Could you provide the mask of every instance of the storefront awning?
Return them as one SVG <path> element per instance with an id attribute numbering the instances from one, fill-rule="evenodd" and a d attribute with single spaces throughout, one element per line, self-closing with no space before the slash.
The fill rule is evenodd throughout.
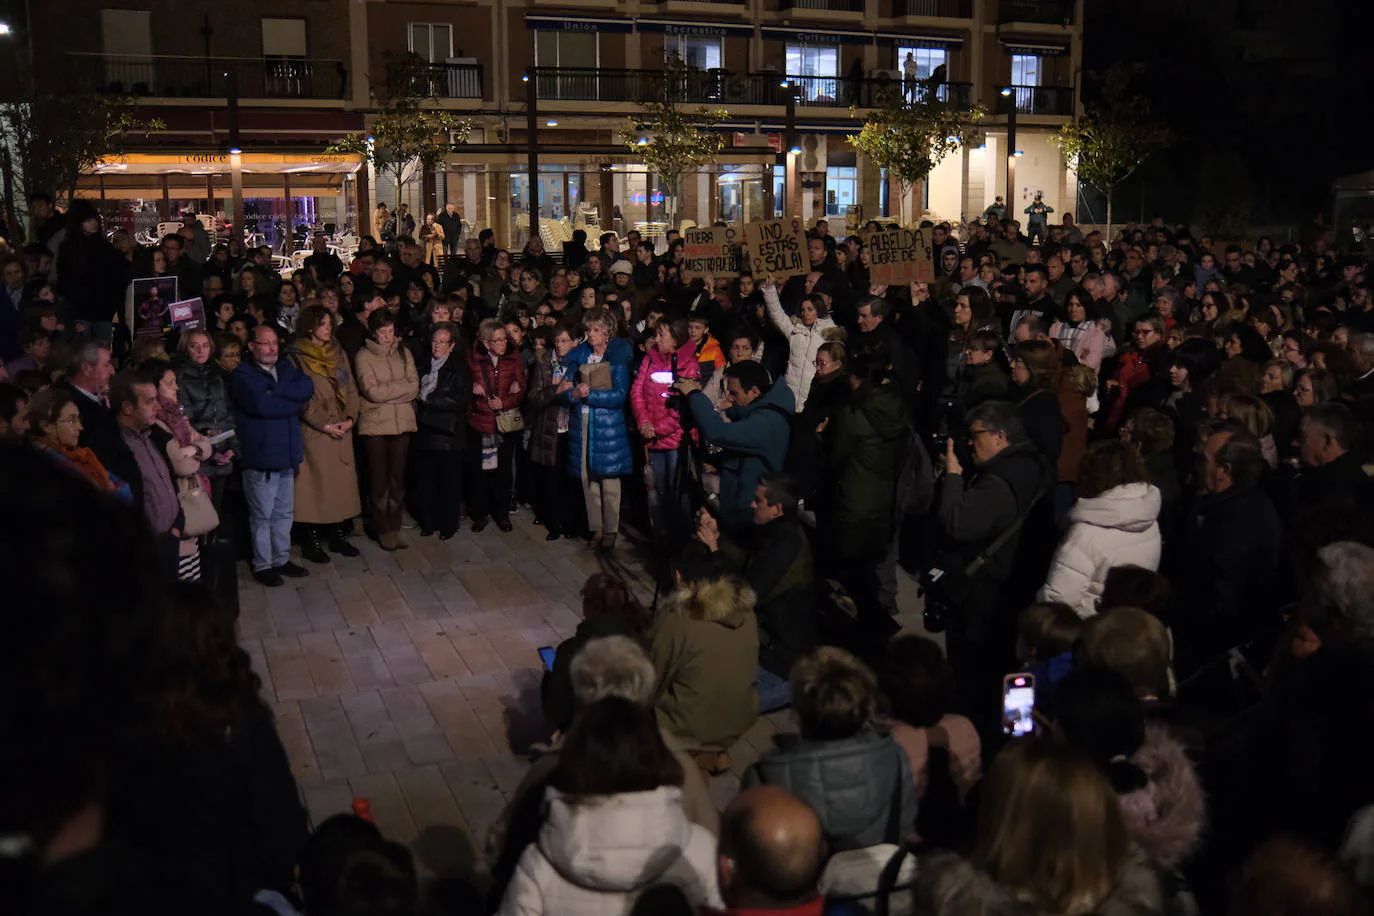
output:
<path id="1" fill-rule="evenodd" d="M 735 35 L 752 35 L 754 27 L 750 24 L 742 23 L 702 23 L 674 20 L 644 19 L 636 19 L 636 27 L 639 32 L 650 33 L 663 33 L 671 35 L 709 37 L 723 37 Z"/>
<path id="2" fill-rule="evenodd" d="M 870 32 L 827 29 L 823 30 L 793 27 L 779 27 L 765 26 L 760 30 L 764 39 L 802 42 L 816 44 L 866 44 L 873 41 L 874 33 Z"/>
<path id="3" fill-rule="evenodd" d="M 168 174 L 213 175 L 230 173 L 230 154 L 212 151 L 207 152 L 157 153 L 131 153 L 103 157 L 92 170 L 93 174 L 115 175 L 126 174 Z M 358 154 L 243 152 L 241 156 L 242 172 L 249 174 L 344 174 L 356 172 L 363 162 Z"/>
<path id="4" fill-rule="evenodd" d="M 533 30 L 543 30 L 618 33 L 629 33 L 633 31 L 634 20 L 614 18 L 559 15 L 535 15 L 527 14 L 525 20 L 528 27 Z"/>
<path id="5" fill-rule="evenodd" d="M 1028 41 L 1003 40 L 1002 44 L 1008 53 L 1035 56 L 1060 56 L 1068 53 L 1068 46 L 1063 44 Z"/>
<path id="6" fill-rule="evenodd" d="M 907 47 L 937 49 L 956 50 L 962 47 L 964 43 L 964 38 L 957 36 L 933 35 L 928 33 L 920 34 L 909 34 L 885 32 L 880 32 L 875 35 L 879 41 Z"/>

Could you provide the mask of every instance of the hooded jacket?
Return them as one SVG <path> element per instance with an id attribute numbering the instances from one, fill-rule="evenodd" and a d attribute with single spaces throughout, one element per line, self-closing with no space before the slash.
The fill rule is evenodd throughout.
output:
<path id="1" fill-rule="evenodd" d="M 675 378 L 700 379 L 700 366 L 695 357 L 693 344 L 689 342 L 677 349 L 675 363 L 655 346 L 649 346 L 631 389 L 631 402 L 636 425 L 652 425 L 656 437 L 646 441 L 647 448 L 654 451 L 672 451 L 679 447 L 683 437 L 682 418 L 676 399 L 670 398 L 672 384 L 654 380 L 654 374 L 671 372 Z"/>
<path id="2" fill-rule="evenodd" d="M 611 387 L 607 389 L 591 389 L 585 399 L 574 398 L 572 389 L 560 396 L 560 402 L 569 408 L 569 444 L 566 469 L 569 476 L 582 478 L 583 437 L 588 435 L 587 456 L 587 471 L 594 478 L 623 477 L 633 472 L 633 461 L 625 421 L 625 406 L 629 393 L 629 365 L 633 355 L 633 347 L 623 338 L 613 338 L 608 342 L 603 359 L 611 368 Z M 575 385 L 581 380 L 580 367 L 588 363 L 593 352 L 590 344 L 582 343 L 575 348 L 562 360 L 567 379 Z"/>
<path id="3" fill-rule="evenodd" d="M 1197 772 L 1180 741 L 1163 724 L 1147 723 L 1144 743 L 1128 760 L 1146 774 L 1147 785 L 1118 798 L 1128 834 L 1154 866 L 1167 870 L 1177 869 L 1198 847 L 1206 821 L 1207 803 Z"/>
<path id="4" fill-rule="evenodd" d="M 800 740 L 781 750 L 767 755 L 746 772 L 743 782 L 746 787 L 762 783 L 782 787 L 811 806 L 817 814 L 830 847 L 836 851 L 859 849 L 883 843 L 899 843 L 914 828 L 917 808 L 915 785 L 905 753 L 889 735 L 867 728 L 851 738 L 827 741 Z M 895 822 L 892 807 L 895 800 L 899 808 Z"/>
<path id="5" fill-rule="evenodd" d="M 1159 568 L 1162 535 L 1157 521 L 1162 501 L 1160 492 L 1153 484 L 1136 482 L 1112 488 L 1097 496 L 1078 499 L 1068 513 L 1069 526 L 1055 553 L 1046 581 L 1039 594 L 1039 601 L 1063 601 L 1083 617 L 1095 615 L 1108 570 L 1113 566 L 1132 565 L 1155 571 Z"/>
<path id="6" fill-rule="evenodd" d="M 699 582 L 679 589 L 666 602 L 649 633 L 649 653 L 659 678 L 654 708 L 661 727 L 682 739 L 687 747 L 727 747 L 752 726 L 758 715 L 758 700 L 755 685 L 759 646 L 754 591 L 736 579 L 724 578 Z"/>
<path id="7" fill-rule="evenodd" d="M 547 813 L 537 841 L 524 850 L 499 909 L 501 916 L 548 913 L 563 916 L 598 916 L 630 913 L 641 891 L 664 884 L 679 888 L 692 908 L 721 905 L 715 869 L 716 840 L 707 830 L 690 822 L 684 813 L 680 788 L 663 785 L 655 790 L 585 798 L 571 798 L 552 788 L 546 791 Z"/>
<path id="8" fill-rule="evenodd" d="M 693 392 L 688 400 L 693 419 L 708 443 L 722 447 L 723 452 L 720 462 L 720 503 L 723 526 L 738 527 L 750 524 L 752 517 L 749 507 L 759 480 L 765 474 L 783 470 L 788 448 L 791 416 L 794 412 L 793 395 L 785 380 L 779 378 L 769 390 L 747 406 L 730 408 L 726 413 L 729 423 L 718 414 L 709 398 L 700 392 Z"/>
<path id="9" fill-rule="evenodd" d="M 1018 898 L 1015 891 L 997 883 L 992 877 L 967 860 L 953 853 L 939 852 L 922 859 L 915 888 L 916 906 L 914 911 L 929 916 L 1050 916 L 1033 904 Z M 1133 851 L 1120 863 L 1112 892 L 1091 911 L 1094 916 L 1150 916 L 1163 912 L 1164 901 L 1159 879 L 1144 857 Z"/>
<path id="10" fill-rule="evenodd" d="M 799 316 L 788 317 L 782 308 L 776 287 L 763 287 L 763 297 L 768 316 L 773 325 L 787 338 L 789 355 L 785 379 L 794 396 L 797 413 L 803 410 L 815 372 L 815 360 L 821 345 L 830 340 L 844 341 L 845 335 L 830 317 L 819 318 L 812 326 L 807 327 Z"/>

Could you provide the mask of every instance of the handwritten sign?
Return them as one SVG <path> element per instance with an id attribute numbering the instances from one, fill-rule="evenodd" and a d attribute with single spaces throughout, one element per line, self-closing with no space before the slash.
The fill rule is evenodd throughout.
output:
<path id="1" fill-rule="evenodd" d="M 868 252 L 870 282 L 881 285 L 899 285 L 915 281 L 933 281 L 933 268 L 930 243 L 922 229 L 896 228 L 862 234 Z"/>
<path id="2" fill-rule="evenodd" d="M 688 280 L 699 277 L 733 278 L 739 276 L 740 270 L 737 241 L 734 228 L 722 227 L 694 227 L 683 232 L 684 248 L 683 277 Z"/>
<path id="3" fill-rule="evenodd" d="M 806 274 L 810 271 L 806 237 L 799 226 L 779 220 L 751 222 L 745 226 L 745 239 L 753 274 L 758 279 L 770 274 L 777 279 Z"/>

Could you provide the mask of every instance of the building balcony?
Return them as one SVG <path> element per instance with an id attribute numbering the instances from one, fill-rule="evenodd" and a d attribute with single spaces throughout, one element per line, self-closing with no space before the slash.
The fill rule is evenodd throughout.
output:
<path id="1" fill-rule="evenodd" d="M 972 18 L 972 0 L 894 0 L 892 11 L 893 17 L 967 19 Z"/>
<path id="2" fill-rule="evenodd" d="M 720 106 L 785 106 L 793 91 L 799 108 L 876 108 L 905 91 L 901 79 L 789 76 L 773 73 L 740 74 L 722 70 L 689 71 L 672 90 L 672 97 L 685 104 Z M 539 101 L 633 103 L 663 95 L 665 73 L 657 70 L 615 70 L 592 68 L 539 68 L 534 72 Z M 971 107 L 972 83 L 954 82 L 940 85 L 937 97 L 964 111 Z"/>
<path id="3" fill-rule="evenodd" d="M 342 61 L 298 58 L 238 58 L 159 55 L 122 55 L 95 53 L 67 52 L 68 72 L 76 88 L 82 91 L 143 98 L 227 98 L 233 86 L 240 99 L 344 99 L 348 86 L 348 72 Z"/>
<path id="4" fill-rule="evenodd" d="M 1071 26 L 1074 22 L 1075 12 L 1075 0 L 999 0 L 999 21 L 1004 24 L 1013 23 L 1026 23 Z"/>
<path id="5" fill-rule="evenodd" d="M 862 14 L 865 9 L 865 0 L 779 0 L 778 7 L 781 12 L 796 12 L 804 15 L 813 14 L 842 14 L 846 16 L 856 13 Z"/>
<path id="6" fill-rule="evenodd" d="M 1073 87 L 999 86 L 996 98 L 998 114 L 1007 115 L 1014 98 L 1017 115 L 1056 116 L 1072 116 L 1075 112 L 1075 95 Z M 1002 89 L 1010 88 L 1012 92 L 1010 96 L 1001 95 Z"/>
<path id="7" fill-rule="evenodd" d="M 483 99 L 483 66 L 479 64 L 430 64 L 430 79 L 426 95 L 440 99 Z"/>

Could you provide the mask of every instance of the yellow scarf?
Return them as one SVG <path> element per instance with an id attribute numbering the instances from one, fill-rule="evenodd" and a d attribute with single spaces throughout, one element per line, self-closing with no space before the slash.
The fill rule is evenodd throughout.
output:
<path id="1" fill-rule="evenodd" d="M 332 386 L 340 414 L 347 412 L 347 400 L 343 393 L 346 377 L 340 358 L 341 350 L 332 341 L 328 344 L 322 344 L 311 338 L 300 338 L 293 345 L 292 352 L 303 371 L 309 374 L 326 379 Z"/>

